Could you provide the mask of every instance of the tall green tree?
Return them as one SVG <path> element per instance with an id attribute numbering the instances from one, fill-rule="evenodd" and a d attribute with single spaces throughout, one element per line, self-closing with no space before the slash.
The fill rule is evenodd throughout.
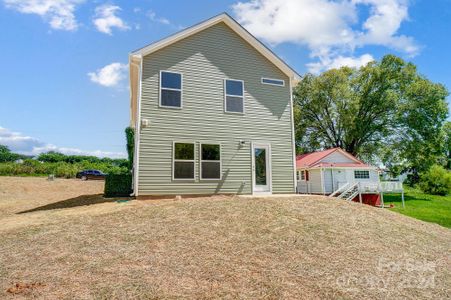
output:
<path id="1" fill-rule="evenodd" d="M 447 121 L 443 127 L 443 132 L 444 150 L 445 167 L 449 170 L 451 169 L 451 121 Z"/>
<path id="2" fill-rule="evenodd" d="M 22 158 L 22 156 L 18 154 L 11 152 L 9 148 L 8 147 L 4 145 L 0 145 L 0 162 L 10 162 L 15 161 L 21 158 Z"/>
<path id="3" fill-rule="evenodd" d="M 393 165 L 402 163 L 404 168 L 425 169 L 434 163 L 441 152 L 440 132 L 448 114 L 446 99 L 448 92 L 443 85 L 434 83 L 418 73 L 415 65 L 408 63 L 393 55 L 387 55 L 379 62 L 372 62 L 358 69 L 345 67 L 328 71 L 318 76 L 307 74 L 294 89 L 297 152 L 304 152 L 333 147 L 339 147 L 367 161 L 380 160 Z"/>
<path id="4" fill-rule="evenodd" d="M 128 168 L 130 171 L 133 167 L 134 151 L 134 139 L 135 133 L 134 128 L 130 127 L 128 127 L 125 129 L 126 141 L 126 145 L 128 157 Z"/>

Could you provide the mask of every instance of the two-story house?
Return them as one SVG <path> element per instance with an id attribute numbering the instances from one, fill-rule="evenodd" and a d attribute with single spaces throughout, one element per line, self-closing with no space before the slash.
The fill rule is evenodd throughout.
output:
<path id="1" fill-rule="evenodd" d="M 296 184 L 292 94 L 293 83 L 299 79 L 299 75 L 227 14 L 222 14 L 131 53 L 129 58 L 131 103 L 131 126 L 135 127 L 134 184 L 134 194 L 138 197 L 172 195 L 248 194 L 294 193 Z"/>

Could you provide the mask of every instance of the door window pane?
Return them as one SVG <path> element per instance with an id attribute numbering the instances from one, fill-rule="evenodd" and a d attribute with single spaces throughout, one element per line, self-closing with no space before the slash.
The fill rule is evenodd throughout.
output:
<path id="1" fill-rule="evenodd" d="M 256 185 L 267 185 L 267 180 L 266 159 L 266 149 L 262 148 L 256 148 L 254 149 L 255 153 L 255 179 Z"/>

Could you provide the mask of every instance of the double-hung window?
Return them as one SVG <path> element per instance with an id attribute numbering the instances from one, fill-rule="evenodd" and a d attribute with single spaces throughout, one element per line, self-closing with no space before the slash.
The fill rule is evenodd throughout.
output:
<path id="1" fill-rule="evenodd" d="M 159 105 L 162 107 L 177 108 L 182 108 L 182 74 L 178 73 L 165 71 L 160 71 L 160 101 Z"/>
<path id="2" fill-rule="evenodd" d="M 369 176 L 369 171 L 367 170 L 356 170 L 355 169 L 354 174 L 355 179 L 367 179 L 371 178 Z"/>
<path id="3" fill-rule="evenodd" d="M 217 180 L 221 179 L 221 148 L 219 144 L 201 144 L 201 168 L 200 172 L 201 176 L 201 179 L 217 179 Z"/>
<path id="4" fill-rule="evenodd" d="M 178 180 L 194 180 L 195 176 L 195 143 L 181 143 L 175 142 L 173 148 L 173 179 Z"/>
<path id="5" fill-rule="evenodd" d="M 244 84 L 242 80 L 237 80 L 225 79 L 225 112 L 244 113 Z"/>

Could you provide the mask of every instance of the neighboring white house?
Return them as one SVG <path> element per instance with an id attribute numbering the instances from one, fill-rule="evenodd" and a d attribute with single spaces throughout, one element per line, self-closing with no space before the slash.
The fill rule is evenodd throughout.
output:
<path id="1" fill-rule="evenodd" d="M 357 159 L 356 157 L 339 148 L 333 148 L 323 151 L 315 152 L 306 154 L 298 155 L 296 163 L 297 169 L 297 179 L 298 183 L 297 188 L 299 193 L 330 194 L 346 184 L 351 184 L 359 182 L 370 191 L 376 190 L 379 184 L 379 175 L 376 167 L 370 166 Z"/>

